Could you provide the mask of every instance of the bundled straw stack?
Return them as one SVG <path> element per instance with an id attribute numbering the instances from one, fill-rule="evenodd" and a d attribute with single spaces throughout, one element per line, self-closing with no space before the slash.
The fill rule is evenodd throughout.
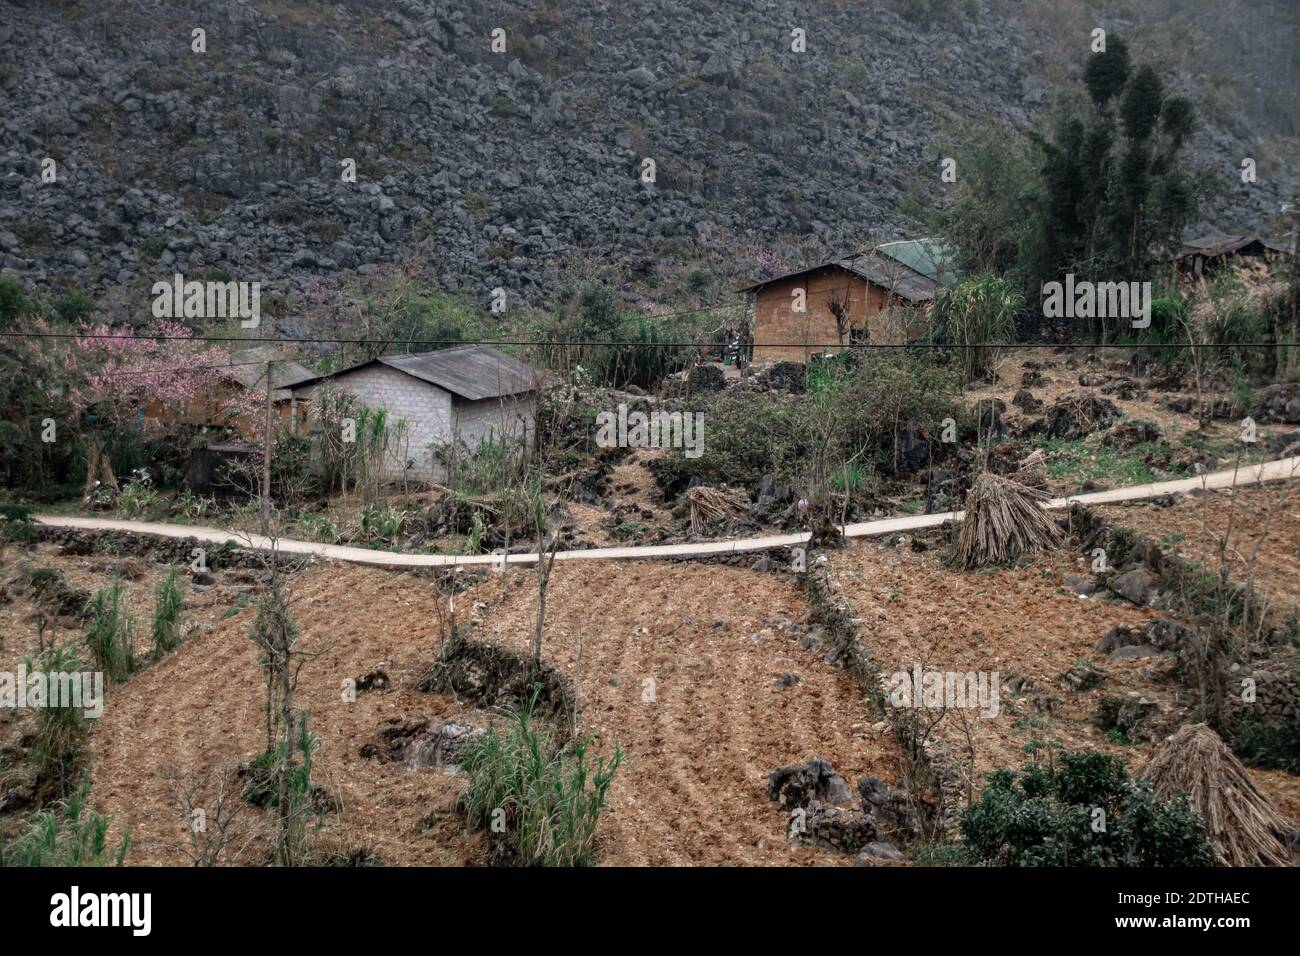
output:
<path id="1" fill-rule="evenodd" d="M 703 533 L 712 525 L 729 517 L 741 514 L 746 507 L 734 497 L 721 490 L 702 485 L 689 489 L 686 493 L 689 505 L 689 516 L 692 533 Z"/>
<path id="2" fill-rule="evenodd" d="M 1056 547 L 1062 542 L 1062 532 L 1042 505 L 1049 498 L 1044 492 L 1028 487 L 1008 478 L 986 471 L 976 478 L 967 496 L 964 517 L 953 562 L 958 568 L 969 569 L 1007 563 L 1024 554 Z"/>
<path id="3" fill-rule="evenodd" d="M 1187 797 L 1189 806 L 1205 820 L 1207 832 L 1219 863 L 1232 866 L 1287 866 L 1290 861 L 1289 842 L 1297 825 L 1281 814 L 1255 786 L 1240 762 L 1212 729 L 1204 724 L 1183 726 L 1157 749 L 1144 774 L 1157 798 L 1168 799 L 1181 795 Z"/>

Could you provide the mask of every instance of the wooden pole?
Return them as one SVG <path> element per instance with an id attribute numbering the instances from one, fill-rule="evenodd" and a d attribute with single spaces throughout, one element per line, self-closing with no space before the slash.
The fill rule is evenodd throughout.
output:
<path id="1" fill-rule="evenodd" d="M 262 534 L 269 534 L 270 500 L 270 478 L 273 426 L 273 404 L 272 361 L 267 361 L 266 366 L 266 405 L 261 502 L 261 518 Z"/>

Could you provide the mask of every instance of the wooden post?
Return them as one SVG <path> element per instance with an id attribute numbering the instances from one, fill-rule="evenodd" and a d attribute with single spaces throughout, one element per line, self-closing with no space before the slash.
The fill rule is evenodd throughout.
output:
<path id="1" fill-rule="evenodd" d="M 270 500 L 270 490 L 271 482 L 270 475 L 273 428 L 273 388 L 272 375 L 273 363 L 269 360 L 266 365 L 266 406 L 263 465 L 261 496 L 261 516 L 262 534 L 269 534 Z"/>

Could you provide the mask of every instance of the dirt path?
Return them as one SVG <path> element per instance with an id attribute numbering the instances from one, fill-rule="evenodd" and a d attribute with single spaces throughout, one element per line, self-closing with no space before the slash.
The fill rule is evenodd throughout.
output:
<path id="1" fill-rule="evenodd" d="M 1045 506 L 1050 509 L 1062 509 L 1074 502 L 1086 504 L 1106 504 L 1156 497 L 1170 493 L 1251 485 L 1281 479 L 1300 478 L 1300 455 L 1234 470 L 1229 469 L 1205 475 L 1054 499 Z M 557 560 L 573 561 L 677 557 L 726 554 L 797 546 L 807 541 L 808 533 L 793 533 L 735 540 L 682 544 L 599 548 L 558 552 Z M 306 554 L 363 564 L 408 567 L 429 567 L 489 565 L 501 558 L 491 555 L 410 554 L 284 539 L 279 539 L 279 548 L 286 553 Z M 33 519 L 48 526 L 88 529 L 117 530 L 168 537 L 190 537 L 214 543 L 232 543 L 265 550 L 271 543 L 261 535 L 238 533 L 197 526 L 38 514 Z M 846 537 L 867 537 L 940 526 L 946 520 L 961 520 L 965 512 L 956 511 L 847 524 Z M 533 564 L 537 554 L 511 554 L 508 564 Z"/>

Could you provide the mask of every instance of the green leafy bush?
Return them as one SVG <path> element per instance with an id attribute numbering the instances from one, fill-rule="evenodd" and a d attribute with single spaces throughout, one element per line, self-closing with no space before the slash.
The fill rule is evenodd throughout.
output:
<path id="1" fill-rule="evenodd" d="M 108 588 L 97 589 L 91 601 L 91 618 L 86 640 L 93 656 L 96 668 L 104 673 L 110 680 L 119 681 L 126 680 L 135 669 L 134 644 L 134 625 L 123 605 L 124 583 L 118 579 Z"/>
<path id="2" fill-rule="evenodd" d="M 902 470 L 898 444 L 900 431 L 913 426 L 936 435 L 944 418 L 951 417 L 960 424 L 970 417 L 959 401 L 957 374 L 922 357 L 893 350 L 869 354 L 854 367 L 834 365 L 820 366 L 815 385 L 806 395 L 778 396 L 735 390 L 720 393 L 699 410 L 706 416 L 702 454 L 693 460 L 675 449 L 651 466 L 666 495 L 676 495 L 685 489 L 693 477 L 710 484 L 727 483 L 755 490 L 764 475 L 772 474 L 783 480 L 802 482 L 807 478 L 808 462 L 823 455 L 827 480 L 836 475 L 842 486 L 845 466 L 849 469 L 851 487 L 865 490 L 872 486 L 869 470 L 895 475 Z"/>
<path id="3" fill-rule="evenodd" d="M 1288 720 L 1268 720 L 1252 717 L 1240 722 L 1233 732 L 1231 739 L 1232 750 L 1242 761 L 1257 767 L 1282 770 L 1291 774 L 1300 774 L 1300 718 L 1293 717 Z"/>
<path id="4" fill-rule="evenodd" d="M 1132 780 L 1121 758 L 1089 750 L 1061 754 L 1058 762 L 1026 764 L 1019 773 L 1004 768 L 991 774 L 980 798 L 964 814 L 960 825 L 969 862 L 1016 866 L 1209 866 L 1214 858 L 1202 819 L 1187 807 L 1185 800 L 1159 801 L 1145 782 Z"/>
<path id="5" fill-rule="evenodd" d="M 31 828 L 8 845 L 0 848 L 0 867 L 93 867 L 109 865 L 122 866 L 130 843 L 130 836 L 124 837 L 116 849 L 110 849 L 107 839 L 111 818 L 85 809 L 90 787 L 87 781 L 71 798 L 54 809 L 45 810 L 37 815 Z"/>
<path id="6" fill-rule="evenodd" d="M 183 589 L 177 584 L 177 570 L 173 567 L 166 576 L 158 583 L 155 593 L 155 610 L 152 629 L 153 646 L 155 658 L 160 658 L 178 646 L 182 637 Z"/>
<path id="7" fill-rule="evenodd" d="M 585 739 L 558 748 L 552 734 L 535 726 L 531 717 L 537 698 L 536 689 L 527 703 L 513 713 L 510 730 L 503 736 L 492 729 L 463 747 L 458 760 L 471 779 L 461 799 L 470 824 L 498 834 L 510 858 L 524 866 L 583 866 L 592 864 L 598 820 L 615 774 L 624 756 L 617 743 L 611 760 L 599 759 L 591 767 Z"/>
<path id="8" fill-rule="evenodd" d="M 30 543 L 40 538 L 40 531 L 38 527 L 31 519 L 31 509 L 15 505 L 0 505 L 0 541 L 4 541 L 16 543 Z"/>

